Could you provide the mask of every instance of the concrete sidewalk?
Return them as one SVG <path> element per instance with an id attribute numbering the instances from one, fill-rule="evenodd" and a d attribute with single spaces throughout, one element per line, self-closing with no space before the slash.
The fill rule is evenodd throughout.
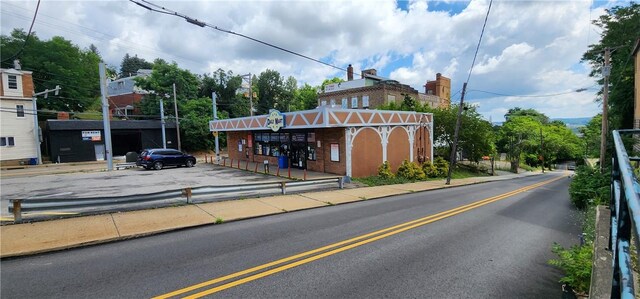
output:
<path id="1" fill-rule="evenodd" d="M 178 229 L 239 220 L 243 219 L 289 212 L 379 198 L 415 192 L 446 188 L 541 174 L 540 173 L 527 173 L 490 177 L 480 177 L 452 180 L 451 185 L 445 185 L 445 180 L 419 182 L 413 183 L 318 192 L 311 192 L 298 194 L 199 204 L 98 215 L 10 225 L 0 227 L 0 258 L 34 254 L 132 238 L 164 232 Z"/>

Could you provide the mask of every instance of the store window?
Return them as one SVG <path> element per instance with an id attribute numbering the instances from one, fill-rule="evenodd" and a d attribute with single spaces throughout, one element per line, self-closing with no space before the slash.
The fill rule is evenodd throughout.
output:
<path id="1" fill-rule="evenodd" d="M 315 133 L 308 133 L 307 136 L 307 160 L 316 161 L 316 147 L 315 143 L 316 141 L 315 137 Z M 346 103 L 346 99 L 342 99 L 345 101 Z"/>
<path id="2" fill-rule="evenodd" d="M 254 155 L 272 156 L 276 157 L 281 155 L 287 155 L 289 145 L 290 133 L 255 133 L 253 145 L 254 145 Z"/>

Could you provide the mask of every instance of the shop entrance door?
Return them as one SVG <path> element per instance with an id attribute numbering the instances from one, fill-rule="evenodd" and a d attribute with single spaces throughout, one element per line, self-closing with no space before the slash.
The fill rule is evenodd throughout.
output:
<path id="1" fill-rule="evenodd" d="M 291 145 L 290 158 L 291 158 L 290 162 L 292 167 L 302 169 L 306 169 L 307 152 L 306 133 L 292 133 L 291 138 Z"/>

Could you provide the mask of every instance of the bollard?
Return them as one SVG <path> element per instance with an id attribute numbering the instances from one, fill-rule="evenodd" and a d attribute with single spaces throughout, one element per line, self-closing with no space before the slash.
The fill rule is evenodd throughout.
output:
<path id="1" fill-rule="evenodd" d="M 269 161 L 268 160 L 264 160 L 263 162 L 264 166 L 264 172 L 265 174 L 270 173 L 269 168 L 269 163 L 268 165 Z"/>
<path id="2" fill-rule="evenodd" d="M 13 199 L 12 202 L 13 207 L 14 223 L 22 223 L 21 204 L 22 199 Z"/>
<path id="3" fill-rule="evenodd" d="M 281 186 L 282 194 L 285 195 L 286 195 L 286 182 L 284 181 L 281 182 Z"/>
<path id="4" fill-rule="evenodd" d="M 245 170 L 248 170 L 248 166 L 249 162 L 248 160 L 246 161 Z"/>
<path id="5" fill-rule="evenodd" d="M 339 187 L 339 189 L 343 189 L 344 187 L 344 177 L 340 177 L 338 181 Z"/>
<path id="6" fill-rule="evenodd" d="M 303 176 L 303 180 L 307 180 L 307 171 L 308 170 L 304 169 Z"/>
<path id="7" fill-rule="evenodd" d="M 188 188 L 184 188 L 182 191 L 182 196 L 186 197 L 187 199 L 187 203 L 191 203 L 190 202 L 192 195 L 192 190 L 189 186 Z"/>
<path id="8" fill-rule="evenodd" d="M 233 158 L 232 158 L 230 163 L 230 167 L 233 168 Z"/>
<path id="9" fill-rule="evenodd" d="M 240 169 L 240 159 L 238 159 L 237 164 L 237 168 Z"/>
<path id="10" fill-rule="evenodd" d="M 276 176 L 280 176 L 280 173 L 279 175 L 280 171 L 280 167 L 278 166 L 276 174 Z"/>
<path id="11" fill-rule="evenodd" d="M 256 162 L 255 164 L 254 173 L 257 173 L 258 163 Z"/>
<path id="12" fill-rule="evenodd" d="M 289 164 L 288 171 L 288 178 L 291 179 L 291 168 Z"/>

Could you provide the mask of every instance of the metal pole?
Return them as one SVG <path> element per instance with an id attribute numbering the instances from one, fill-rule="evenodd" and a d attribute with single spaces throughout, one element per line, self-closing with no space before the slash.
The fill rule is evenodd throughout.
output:
<path id="1" fill-rule="evenodd" d="M 38 122 L 37 109 L 37 97 L 34 95 L 32 99 L 33 116 L 34 120 L 34 138 L 36 150 L 37 159 L 37 163 L 35 164 L 42 164 L 42 159 L 40 143 L 40 138 Z"/>
<path id="2" fill-rule="evenodd" d="M 217 112 L 217 108 L 216 97 L 217 99 L 215 92 L 212 92 L 212 97 L 213 113 L 213 117 L 214 121 L 218 120 Z M 215 136 L 215 148 L 216 156 L 216 160 L 218 163 L 220 158 L 219 147 L 219 139 L 217 133 Z"/>
<path id="3" fill-rule="evenodd" d="M 452 171 L 455 166 L 456 162 L 456 154 L 459 131 L 461 124 L 461 116 L 463 108 L 464 102 L 464 97 L 466 92 L 467 82 L 464 82 L 463 86 L 459 108 L 457 116 L 457 119 L 454 134 L 454 139 L 451 151 L 450 159 L 450 163 L 447 176 L 446 185 L 450 185 Z"/>
<path id="4" fill-rule="evenodd" d="M 161 122 L 162 132 L 163 148 L 166 149 L 166 141 L 165 124 L 164 111 L 163 104 L 163 100 L 164 99 L 160 98 L 160 104 Z"/>
<path id="5" fill-rule="evenodd" d="M 601 134 L 600 157 L 600 172 L 602 173 L 604 170 L 605 159 L 606 149 L 606 140 L 608 129 L 608 98 L 610 67 L 610 52 L 611 48 L 605 48 L 604 67 L 603 71 L 604 77 L 603 105 L 602 103 L 603 110 L 602 115 Z"/>
<path id="6" fill-rule="evenodd" d="M 99 66 L 100 80 L 100 85 L 102 100 L 103 126 L 105 137 L 105 151 L 107 159 L 107 170 L 112 172 L 113 168 L 112 147 L 111 138 L 110 121 L 109 106 L 107 100 L 106 79 L 105 64 L 100 62 Z"/>
<path id="7" fill-rule="evenodd" d="M 174 82 L 173 84 L 173 88 L 174 104 L 175 116 L 176 126 L 176 130 L 178 146 L 178 150 L 181 151 L 181 145 L 180 130 L 178 112 L 177 100 L 176 91 L 176 87 Z"/>
<path id="8" fill-rule="evenodd" d="M 253 106 L 252 93 L 253 95 L 252 86 L 252 76 L 250 72 L 249 75 L 249 92 L 250 110 L 250 116 L 253 116 Z"/>

